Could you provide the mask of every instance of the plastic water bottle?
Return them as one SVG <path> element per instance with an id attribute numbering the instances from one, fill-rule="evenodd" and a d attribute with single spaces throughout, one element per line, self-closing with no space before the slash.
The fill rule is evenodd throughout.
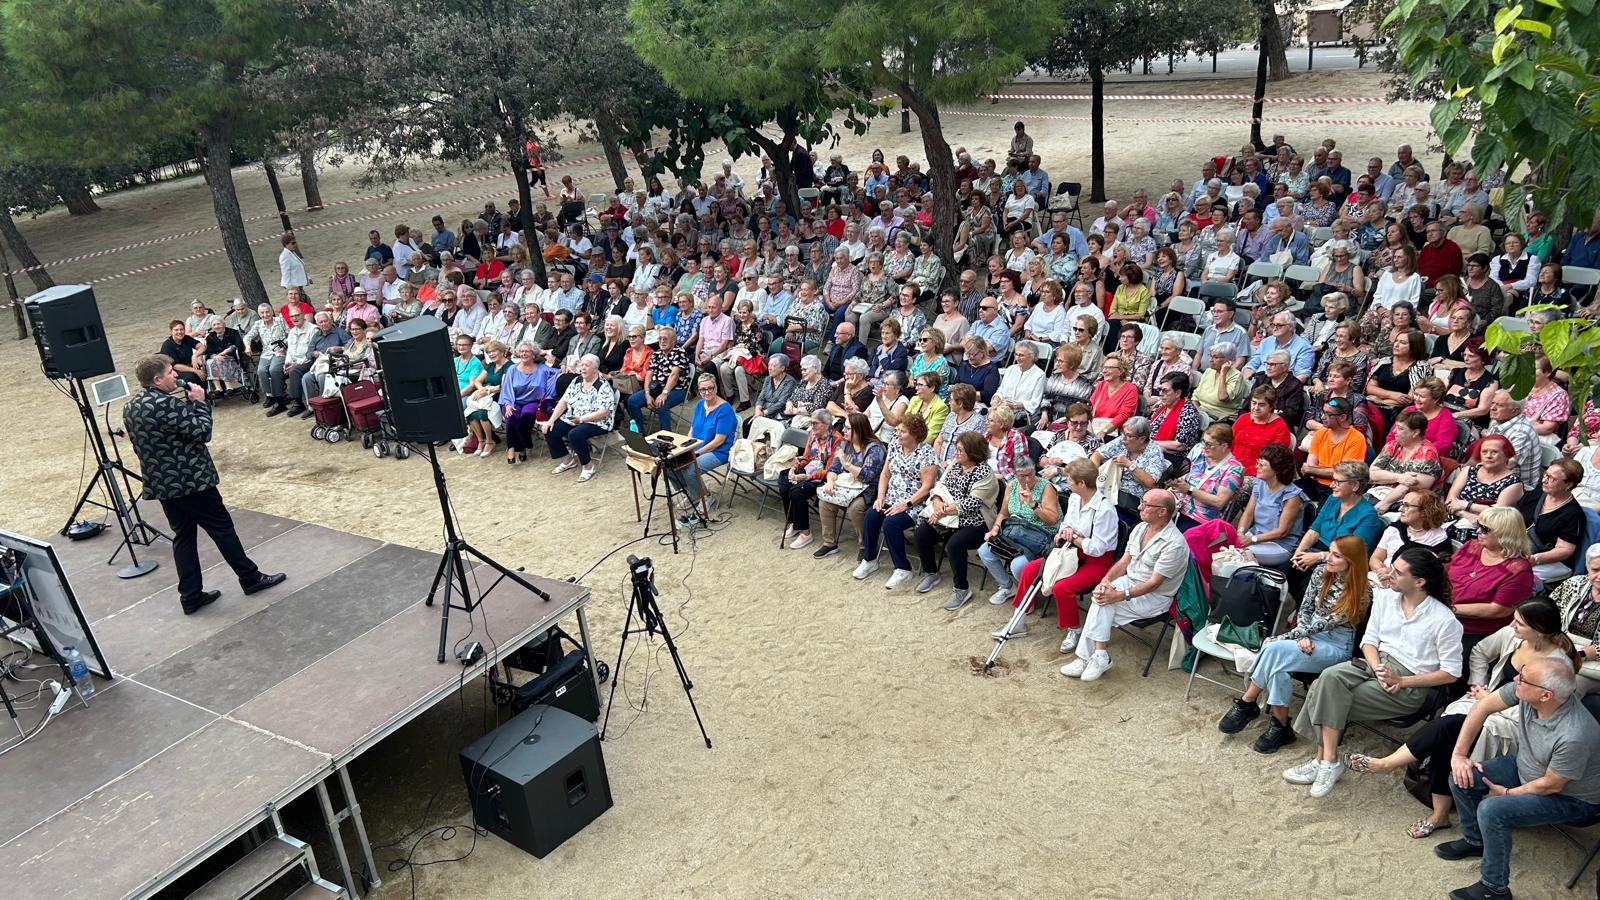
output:
<path id="1" fill-rule="evenodd" d="M 96 689 L 86 663 L 81 654 L 74 646 L 64 646 L 63 650 L 68 665 L 69 673 L 81 698 L 86 701 L 94 695 Z"/>

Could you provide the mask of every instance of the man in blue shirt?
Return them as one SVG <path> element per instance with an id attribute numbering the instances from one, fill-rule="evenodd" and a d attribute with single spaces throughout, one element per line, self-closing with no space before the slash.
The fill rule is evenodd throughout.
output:
<path id="1" fill-rule="evenodd" d="M 1342 151 L 1334 150 L 1328 153 L 1328 166 L 1322 174 L 1332 181 L 1334 189 L 1333 199 L 1340 202 L 1348 194 L 1352 186 L 1352 174 L 1350 170 L 1342 165 Z"/>
<path id="2" fill-rule="evenodd" d="M 785 318 L 792 302 L 794 296 L 784 288 L 782 279 L 778 276 L 769 276 L 766 281 L 766 299 L 761 309 L 757 311 L 757 318 L 764 332 L 774 341 L 783 335 Z"/>
<path id="3" fill-rule="evenodd" d="M 993 297 L 985 297 L 978 305 L 978 320 L 970 325 L 969 334 L 983 338 L 991 346 L 993 358 L 1003 359 L 1009 351 L 1012 343 L 1009 327 L 998 314 L 998 300 Z"/>
<path id="4" fill-rule="evenodd" d="M 1035 154 L 1029 157 L 1027 168 L 1017 176 L 1026 184 L 1029 193 L 1033 196 L 1041 208 L 1045 207 L 1048 201 L 1051 184 L 1048 174 L 1040 167 L 1041 159 L 1039 155 Z"/>
<path id="5" fill-rule="evenodd" d="M 1296 320 L 1293 313 L 1286 310 L 1274 315 L 1269 325 L 1270 335 L 1263 339 L 1241 373 L 1247 379 L 1264 368 L 1265 360 L 1270 353 L 1281 349 L 1290 355 L 1290 372 L 1301 381 L 1309 380 L 1314 362 L 1314 353 L 1308 341 L 1296 332 Z"/>
<path id="6" fill-rule="evenodd" d="M 1312 251 L 1307 237 L 1298 227 L 1290 216 L 1280 216 L 1271 222 L 1270 227 L 1273 236 L 1266 241 L 1264 258 L 1269 259 L 1273 254 L 1286 249 L 1290 252 L 1293 265 L 1308 265 Z"/>
<path id="7" fill-rule="evenodd" d="M 701 474 L 727 464 L 738 425 L 738 419 L 732 405 L 721 399 L 717 392 L 717 380 L 715 375 L 703 373 L 696 378 L 696 389 L 700 398 L 694 408 L 689 436 L 695 440 L 693 464 L 686 463 L 668 473 L 677 487 L 685 493 L 693 507 L 698 507 L 705 492 Z M 706 524 L 698 509 L 693 509 L 679 518 L 679 524 L 688 527 Z M 704 505 L 707 514 L 714 505 L 714 497 L 705 496 Z"/>
<path id="8" fill-rule="evenodd" d="M 1067 224 L 1067 215 L 1063 210 L 1050 213 L 1051 228 L 1040 235 L 1033 243 L 1035 251 L 1042 254 L 1047 254 L 1054 236 L 1058 233 L 1066 235 L 1067 250 L 1076 259 L 1082 259 L 1089 255 L 1089 248 L 1084 233 L 1079 229 Z"/>
<path id="9" fill-rule="evenodd" d="M 1575 232 L 1561 259 L 1562 265 L 1592 268 L 1600 268 L 1600 210 L 1597 210 L 1589 228 L 1583 232 Z"/>
<path id="10" fill-rule="evenodd" d="M 1397 182 L 1394 177 L 1385 172 L 1381 158 L 1373 157 L 1368 160 L 1366 174 L 1373 179 L 1374 198 L 1387 203 Z"/>

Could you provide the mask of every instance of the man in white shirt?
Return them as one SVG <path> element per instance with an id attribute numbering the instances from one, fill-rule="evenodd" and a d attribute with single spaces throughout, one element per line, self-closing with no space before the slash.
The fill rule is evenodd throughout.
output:
<path id="1" fill-rule="evenodd" d="M 1124 232 L 1125 224 L 1118 214 L 1118 204 L 1114 201 L 1107 201 L 1103 208 L 1103 214 L 1092 223 L 1089 233 L 1104 235 L 1107 224 L 1115 223 L 1121 236 Z"/>
<path id="2" fill-rule="evenodd" d="M 295 235 L 291 232 L 287 232 L 281 236 L 282 250 L 279 257 L 280 273 L 280 285 L 284 288 L 305 288 L 309 282 L 303 259 L 300 255 Z"/>
<path id="3" fill-rule="evenodd" d="M 732 158 L 725 158 L 722 163 L 722 177 L 724 184 L 738 196 L 743 197 L 745 183 L 744 179 L 732 170 L 733 162 Z"/>
<path id="4" fill-rule="evenodd" d="M 1113 665 L 1107 649 L 1113 628 L 1138 619 L 1159 615 L 1170 607 L 1190 564 L 1188 545 L 1174 523 L 1176 504 L 1174 494 L 1164 489 L 1156 488 L 1147 491 L 1139 503 L 1140 523 L 1131 533 L 1125 554 L 1115 563 L 1094 592 L 1082 633 L 1074 651 L 1076 658 L 1060 669 L 1063 675 L 1085 681 L 1096 681 Z"/>
<path id="5" fill-rule="evenodd" d="M 400 298 L 400 288 L 407 283 L 400 279 L 395 265 L 388 265 L 383 268 L 381 287 L 383 303 L 387 306 L 398 302 Z"/>

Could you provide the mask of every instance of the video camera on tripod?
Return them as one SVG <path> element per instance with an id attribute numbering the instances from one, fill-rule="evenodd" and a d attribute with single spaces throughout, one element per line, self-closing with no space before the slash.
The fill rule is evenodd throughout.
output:
<path id="1" fill-rule="evenodd" d="M 711 749 L 712 743 L 707 734 L 692 693 L 693 686 L 665 620 L 657 603 L 652 559 L 629 555 L 626 561 L 631 576 L 632 590 L 619 648 L 604 719 L 599 736 L 604 739 L 615 697 L 617 685 L 621 678 L 622 667 L 629 636 L 634 634 L 657 635 L 663 639 L 692 710 L 706 747 Z M 640 624 L 636 627 L 633 620 L 637 614 Z"/>

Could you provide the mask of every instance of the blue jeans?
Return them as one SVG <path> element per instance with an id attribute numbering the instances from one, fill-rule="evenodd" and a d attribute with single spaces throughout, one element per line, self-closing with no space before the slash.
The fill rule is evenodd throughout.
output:
<path id="1" fill-rule="evenodd" d="M 707 453 L 696 456 L 692 472 L 689 463 L 668 471 L 668 476 L 676 487 L 692 500 L 698 500 L 704 492 L 701 474 L 718 468 L 726 463 L 726 459 L 720 458 L 715 453 Z"/>
<path id="2" fill-rule="evenodd" d="M 1483 762 L 1481 772 L 1474 772 L 1474 786 L 1464 789 L 1452 782 L 1451 791 L 1459 813 L 1463 840 L 1483 848 L 1479 879 L 1485 887 L 1495 891 L 1507 891 L 1509 884 L 1509 861 L 1513 829 L 1552 824 L 1571 824 L 1588 820 L 1600 813 L 1600 806 L 1561 794 L 1545 796 L 1526 795 L 1486 797 L 1485 779 L 1505 788 L 1517 787 L 1522 783 L 1518 774 L 1515 755 L 1492 758 Z"/>
<path id="3" fill-rule="evenodd" d="M 905 534 L 916 524 L 910 512 L 903 512 L 890 516 L 870 506 L 865 512 L 861 540 L 861 558 L 866 561 L 873 561 L 878 557 L 880 534 L 889 552 L 895 568 L 910 570 Z"/>
<path id="4" fill-rule="evenodd" d="M 1009 588 L 1017 584 L 1022 570 L 1031 560 L 1027 555 L 1020 555 L 1012 559 L 1007 567 L 1001 557 L 992 550 L 990 545 L 986 540 L 978 549 L 977 554 L 984 566 L 995 579 L 998 588 Z"/>
<path id="5" fill-rule="evenodd" d="M 268 401 L 285 396 L 284 356 L 262 356 L 257 364 L 256 371 L 259 389 L 264 401 Z"/>
<path id="6" fill-rule="evenodd" d="M 671 431 L 671 409 L 684 401 L 686 393 L 683 389 L 677 388 L 668 393 L 665 401 L 657 412 L 659 428 L 651 428 L 644 418 L 647 407 L 646 393 L 642 390 L 635 392 L 627 398 L 626 405 L 630 416 L 636 424 L 640 434 L 648 434 L 656 430 Z"/>
<path id="7" fill-rule="evenodd" d="M 1350 627 L 1342 627 L 1311 636 L 1313 648 L 1310 654 L 1303 652 L 1295 640 L 1278 640 L 1265 643 L 1250 673 L 1251 681 L 1266 692 L 1268 705 L 1288 708 L 1292 700 L 1293 683 L 1291 673 L 1299 672 L 1318 673 L 1332 665 L 1350 659 L 1352 654 L 1354 633 Z"/>

